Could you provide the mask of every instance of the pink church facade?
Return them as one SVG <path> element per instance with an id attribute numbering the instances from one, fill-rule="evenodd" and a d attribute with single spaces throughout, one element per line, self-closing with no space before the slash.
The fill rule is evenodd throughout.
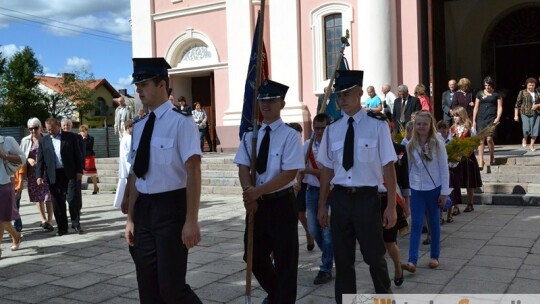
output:
<path id="1" fill-rule="evenodd" d="M 438 1 L 434 0 L 266 0 L 264 41 L 268 55 L 270 78 L 290 86 L 282 116 L 285 122 L 301 122 L 309 135 L 310 121 L 316 113 L 318 99 L 328 82 L 330 41 L 350 31 L 350 47 L 346 48 L 345 55 L 351 69 L 365 70 L 364 88 L 372 84 L 380 95 L 382 84 L 390 84 L 394 93 L 399 84 L 406 84 L 411 94 L 417 84 L 422 83 L 430 88 L 437 115 L 440 116 L 440 94 L 445 90 L 449 78 L 469 77 L 475 86 L 480 86 L 482 77 L 487 73 L 495 75 L 504 71 L 492 66 L 490 54 L 498 49 L 493 45 L 494 29 L 504 23 L 512 13 L 529 7 L 537 8 L 540 4 L 529 1 L 477 0 Z M 177 98 L 184 96 L 190 104 L 197 100 L 203 105 L 210 118 L 212 138 L 218 143 L 218 150 L 235 150 L 239 144 L 238 129 L 242 107 L 245 81 L 254 28 L 261 1 L 249 0 L 150 0 L 146 1 L 132 0 L 133 57 L 164 57 L 172 67 L 169 71 L 172 93 Z M 467 48 L 461 44 L 467 40 Z M 486 12 L 477 17 L 479 11 Z"/>

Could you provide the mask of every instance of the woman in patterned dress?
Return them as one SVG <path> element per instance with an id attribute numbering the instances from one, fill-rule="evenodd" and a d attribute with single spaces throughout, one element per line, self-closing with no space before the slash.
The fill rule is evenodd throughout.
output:
<path id="1" fill-rule="evenodd" d="M 42 126 L 40 120 L 34 117 L 28 120 L 27 124 L 30 134 L 22 139 L 20 147 L 27 158 L 26 164 L 27 168 L 26 172 L 28 188 L 28 192 L 30 201 L 35 203 L 41 217 L 41 223 L 40 225 L 44 230 L 53 231 L 54 229 L 52 225 L 53 210 L 50 192 L 49 191 L 47 178 L 45 178 L 43 184 L 38 186 L 35 174 L 35 169 L 37 162 L 37 153 L 39 146 L 39 141 L 43 135 L 42 134 Z M 45 213 L 45 208 L 47 212 L 47 216 Z"/>

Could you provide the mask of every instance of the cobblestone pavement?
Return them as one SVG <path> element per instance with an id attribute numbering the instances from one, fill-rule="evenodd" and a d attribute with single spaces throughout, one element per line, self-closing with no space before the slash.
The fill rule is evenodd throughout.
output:
<path id="1" fill-rule="evenodd" d="M 71 233 L 61 237 L 54 236 L 54 232 L 41 231 L 36 207 L 30 204 L 24 190 L 21 211 L 23 217 L 25 238 L 19 251 L 11 252 L 7 233 L 2 246 L 3 255 L 0 261 L 0 303 L 139 303 L 134 267 L 123 236 L 125 217 L 120 211 L 112 208 L 113 194 L 83 195 L 82 224 L 87 233 L 83 235 Z M 443 224 L 441 266 L 433 271 L 427 267 L 429 257 L 428 246 L 421 245 L 421 256 L 416 274 L 405 274 L 405 283 L 399 288 L 394 288 L 394 293 L 537 293 L 540 282 L 540 207 L 493 206 L 475 206 L 475 211 L 456 216 L 453 223 Z M 203 195 L 200 211 L 200 221 L 203 238 L 202 242 L 190 252 L 187 281 L 205 303 L 244 303 L 245 281 L 245 265 L 242 260 L 243 248 L 244 211 L 240 196 L 215 196 Z M 333 282 L 318 286 L 311 284 L 318 271 L 320 256 L 318 249 L 307 252 L 304 230 L 299 225 L 300 255 L 298 275 L 298 303 L 333 303 Z M 374 293 L 368 271 L 358 252 L 357 280 L 359 293 Z M 260 303 L 265 296 L 254 278 L 252 297 L 253 303 Z M 408 254 L 408 236 L 398 240 L 404 262 Z M 394 274 L 393 265 L 389 262 L 390 277 Z"/>

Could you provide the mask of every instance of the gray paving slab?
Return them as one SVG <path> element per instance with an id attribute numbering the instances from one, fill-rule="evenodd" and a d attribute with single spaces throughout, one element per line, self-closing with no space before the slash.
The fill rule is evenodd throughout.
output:
<path id="1" fill-rule="evenodd" d="M 3 257 L 0 261 L 0 303 L 138 303 L 138 293 L 134 266 L 123 237 L 125 216 L 111 207 L 114 194 L 84 195 L 82 221 L 86 235 L 69 234 L 60 238 L 40 230 L 34 204 L 30 204 L 24 192 L 21 210 L 23 217 L 25 239 L 19 251 L 9 252 L 8 237 L 4 238 Z M 536 207 L 476 206 L 474 212 L 454 217 L 455 222 L 442 225 L 441 266 L 434 270 L 427 267 L 430 246 L 420 245 L 420 257 L 416 274 L 406 274 L 403 286 L 393 288 L 395 293 L 535 293 L 540 285 L 540 210 Z M 244 208 L 239 196 L 203 195 L 200 212 L 203 241 L 189 253 L 187 281 L 205 303 L 245 303 L 245 264 L 243 259 Z M 299 258 L 297 303 L 333 303 L 334 282 L 317 286 L 312 284 L 320 263 L 320 251 L 307 252 L 304 230 L 299 225 Z M 356 268 L 358 293 L 374 293 L 368 269 L 358 249 Z M 260 303 L 266 295 L 253 277 L 252 288 L 253 303 Z M 398 238 L 401 260 L 405 262 L 408 256 L 408 236 Z M 394 278 L 394 266 L 387 257 L 390 278 Z"/>

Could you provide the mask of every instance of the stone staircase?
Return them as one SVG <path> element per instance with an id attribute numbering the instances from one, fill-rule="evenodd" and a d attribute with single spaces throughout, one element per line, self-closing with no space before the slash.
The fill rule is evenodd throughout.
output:
<path id="1" fill-rule="evenodd" d="M 223 194 L 227 195 L 236 194 L 241 194 L 241 189 L 238 177 L 238 168 L 233 162 L 234 154 L 226 153 L 204 153 L 201 166 L 202 174 L 202 194 Z M 118 158 L 96 158 L 96 166 L 98 173 L 98 185 L 101 192 L 115 192 L 118 180 Z M 82 190 L 86 193 L 91 193 L 93 188 L 90 177 L 83 177 Z"/>
<path id="2" fill-rule="evenodd" d="M 481 173 L 483 184 L 482 191 L 475 195 L 475 203 L 482 204 L 507 205 L 540 205 L 540 154 L 536 152 L 529 152 L 519 155 L 505 155 L 505 152 L 520 152 L 520 148 L 505 147 L 496 152 L 495 165 L 485 167 Z M 465 194 L 462 201 L 466 202 Z M 490 161 L 486 159 L 486 165 Z"/>
<path id="3" fill-rule="evenodd" d="M 475 204 L 512 205 L 540 205 L 540 151 L 534 152 L 525 152 L 519 147 L 496 147 L 496 164 L 492 166 L 486 166 L 482 172 L 483 187 L 477 190 L 475 197 Z M 202 194 L 241 195 L 241 189 L 238 177 L 238 167 L 233 163 L 234 153 L 204 153 L 201 166 L 202 174 Z M 98 175 L 100 192 L 115 192 L 117 183 L 118 158 L 100 158 L 95 160 L 98 171 Z M 83 181 L 83 189 L 91 189 L 82 191 L 92 192 L 91 179 L 86 177 Z M 462 188 L 463 202 L 466 203 L 466 191 Z"/>

